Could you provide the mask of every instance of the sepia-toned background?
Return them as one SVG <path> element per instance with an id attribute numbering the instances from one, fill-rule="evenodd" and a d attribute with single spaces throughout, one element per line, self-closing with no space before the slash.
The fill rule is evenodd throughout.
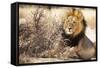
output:
<path id="1" fill-rule="evenodd" d="M 61 54 L 61 56 L 58 55 L 61 53 L 55 53 L 55 51 L 54 50 L 59 48 L 60 47 L 62 46 L 59 46 L 59 43 L 61 39 L 61 35 L 62 31 L 61 32 L 60 28 L 62 25 L 62 18 L 66 12 L 67 13 L 71 11 L 70 10 L 74 7 L 64 7 L 48 6 L 43 6 L 39 5 L 41 6 L 31 5 L 20 5 L 19 8 L 19 55 L 20 53 L 19 57 L 19 61 L 20 59 L 19 63 L 38 63 L 45 62 L 66 61 L 61 59 L 66 57 L 66 55 Z M 77 8 L 75 9 L 80 9 L 82 12 L 85 19 L 87 23 L 86 33 L 85 31 L 85 33 L 90 40 L 94 43 L 96 42 L 96 11 L 95 9 L 85 8 Z M 48 57 L 50 58 L 45 58 L 45 59 L 42 57 Z M 72 59 L 68 59 L 69 62 L 69 60 L 71 61 Z M 74 59 L 76 61 L 79 59 Z M 59 52 L 59 51 L 60 50 L 56 51 Z M 53 58 L 50 57 L 55 57 Z M 59 58 L 60 56 L 60 60 Z M 52 53 L 54 54 L 51 54 Z"/>

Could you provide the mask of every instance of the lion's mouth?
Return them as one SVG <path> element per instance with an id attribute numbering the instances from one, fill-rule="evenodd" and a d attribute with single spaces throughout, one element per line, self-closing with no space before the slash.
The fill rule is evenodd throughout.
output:
<path id="1" fill-rule="evenodd" d="M 66 29 L 66 33 L 69 34 L 73 34 L 73 30 L 71 29 Z"/>

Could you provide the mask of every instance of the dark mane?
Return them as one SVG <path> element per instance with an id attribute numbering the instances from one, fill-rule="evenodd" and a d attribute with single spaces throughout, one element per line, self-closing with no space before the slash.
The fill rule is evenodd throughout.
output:
<path id="1" fill-rule="evenodd" d="M 64 41 L 67 45 L 65 46 L 77 46 L 79 42 L 85 35 L 86 25 L 87 27 L 86 22 L 87 21 L 83 20 L 83 25 L 84 27 L 80 33 L 74 37 L 72 35 L 68 35 L 66 34 L 64 28 L 63 31 L 62 36 Z"/>

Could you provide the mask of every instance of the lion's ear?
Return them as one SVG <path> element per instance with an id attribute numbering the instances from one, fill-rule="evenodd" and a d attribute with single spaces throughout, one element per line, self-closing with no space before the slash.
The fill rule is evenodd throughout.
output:
<path id="1" fill-rule="evenodd" d="M 64 23 L 65 19 L 66 21 L 68 17 L 73 15 L 73 9 L 71 8 L 66 12 L 65 12 L 64 16 L 63 14 L 62 20 Z"/>
<path id="2" fill-rule="evenodd" d="M 74 15 L 77 16 L 78 20 L 81 21 L 83 20 L 83 15 L 81 11 L 82 10 L 77 9 L 75 10 L 74 11 Z"/>

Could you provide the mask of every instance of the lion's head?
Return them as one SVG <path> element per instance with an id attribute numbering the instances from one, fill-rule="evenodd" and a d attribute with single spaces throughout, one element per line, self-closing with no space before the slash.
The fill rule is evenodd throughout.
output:
<path id="1" fill-rule="evenodd" d="M 63 23 L 63 28 L 65 32 L 65 34 L 73 36 L 73 37 L 79 34 L 83 31 L 85 30 L 86 24 L 83 16 L 81 11 L 78 9 L 73 9 L 72 11 L 65 16 L 63 20 L 64 20 Z"/>

